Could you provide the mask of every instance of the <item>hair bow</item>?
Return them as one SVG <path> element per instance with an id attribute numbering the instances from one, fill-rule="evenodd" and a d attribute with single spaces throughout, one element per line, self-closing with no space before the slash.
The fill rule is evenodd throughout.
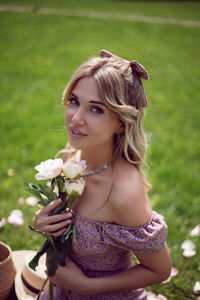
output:
<path id="1" fill-rule="evenodd" d="M 149 79 L 149 75 L 145 68 L 140 64 L 136 61 L 135 60 L 129 61 L 124 59 L 123 60 L 128 63 L 132 70 L 133 71 L 141 78 L 147 80 Z M 100 56 L 103 57 L 115 57 L 121 59 L 123 59 L 119 57 L 106 50 L 101 50 L 100 52 Z M 143 100 L 143 106 L 146 107 L 148 105 L 147 100 L 147 98 L 144 89 L 143 85 L 142 84 Z"/>

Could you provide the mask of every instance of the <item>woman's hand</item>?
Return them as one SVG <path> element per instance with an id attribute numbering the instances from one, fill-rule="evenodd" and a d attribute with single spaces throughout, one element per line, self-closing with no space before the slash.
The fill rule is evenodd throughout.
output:
<path id="1" fill-rule="evenodd" d="M 87 286 L 89 286 L 88 281 L 89 283 L 89 277 L 86 277 L 80 268 L 68 257 L 65 260 L 65 265 L 64 267 L 60 265 L 58 267 L 54 276 L 48 277 L 50 282 L 60 287 L 64 288 L 68 290 L 73 290 L 82 294 L 86 294 L 87 292 Z"/>
<path id="2" fill-rule="evenodd" d="M 71 222 L 70 217 L 71 219 L 72 215 L 70 212 L 66 212 L 66 213 L 49 216 L 52 210 L 56 207 L 61 203 L 61 199 L 57 199 L 57 200 L 51 202 L 50 204 L 39 210 L 36 213 L 33 220 L 33 225 L 34 229 L 44 232 L 51 235 L 55 237 L 57 237 L 61 235 L 65 232 L 66 228 L 67 225 Z"/>

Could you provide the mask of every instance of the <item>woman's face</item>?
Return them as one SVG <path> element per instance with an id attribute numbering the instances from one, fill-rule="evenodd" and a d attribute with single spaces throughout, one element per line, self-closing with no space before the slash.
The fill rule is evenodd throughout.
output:
<path id="1" fill-rule="evenodd" d="M 105 105 L 102 99 L 101 99 L 95 79 L 92 77 L 87 76 L 80 79 L 75 86 L 70 95 L 68 101 L 65 117 L 66 128 L 68 133 L 68 138 L 70 145 L 76 149 L 99 149 L 99 147 L 103 147 L 101 149 L 112 151 L 114 134 L 118 132 L 122 124 L 118 119 L 117 115 L 108 108 Z"/>

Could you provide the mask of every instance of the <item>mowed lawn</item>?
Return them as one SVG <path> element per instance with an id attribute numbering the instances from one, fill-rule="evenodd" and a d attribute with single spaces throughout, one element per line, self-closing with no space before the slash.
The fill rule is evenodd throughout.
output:
<path id="1" fill-rule="evenodd" d="M 0 240 L 8 244 L 13 250 L 24 249 L 37 250 L 43 239 L 29 231 L 28 227 L 37 208 L 18 204 L 18 198 L 30 196 L 22 189 L 29 183 L 34 181 L 34 166 L 49 158 L 54 158 L 56 152 L 64 147 L 67 141 L 64 122 L 64 108 L 61 103 L 62 93 L 72 73 L 84 59 L 99 54 L 100 49 L 107 49 L 129 60 L 136 59 L 146 67 L 151 77 L 149 81 L 144 83 L 149 101 L 144 126 L 149 135 L 148 171 L 153 187 L 150 194 L 153 209 L 164 215 L 169 227 L 167 243 L 171 251 L 173 265 L 180 273 L 167 284 L 160 284 L 149 289 L 156 293 L 165 295 L 168 299 L 197 299 L 193 292 L 193 286 L 199 278 L 200 262 L 199 237 L 190 237 L 189 233 L 200 221 L 200 131 L 199 127 L 200 104 L 199 95 L 200 61 L 199 53 L 200 43 L 200 27 L 191 27 L 176 25 L 159 24 L 110 19 L 96 19 L 76 16 L 46 15 L 31 13 L 0 12 L 0 122 L 1 126 L 0 153 L 1 160 L 0 167 L 0 218 L 9 216 L 12 209 L 19 209 L 23 211 L 24 225 L 16 229 L 7 223 L 0 231 Z M 87 11 L 126 13 L 191 20 L 199 20 L 197 12 L 200 4 L 195 2 L 179 3 L 167 2 L 157 3 L 126 1 L 102 1 L 100 6 L 99 1 L 83 1 L 77 0 L 73 6 L 71 1 L 67 4 L 63 1 L 42 1 L 40 6 L 47 7 L 77 9 Z M 182 257 L 181 243 L 189 238 L 196 244 L 196 255 L 189 258 Z M 0 4 L 30 5 L 34 6 L 39 3 L 28 1 L 0 1 Z M 9 173 L 8 169 L 13 169 L 14 175 Z"/>

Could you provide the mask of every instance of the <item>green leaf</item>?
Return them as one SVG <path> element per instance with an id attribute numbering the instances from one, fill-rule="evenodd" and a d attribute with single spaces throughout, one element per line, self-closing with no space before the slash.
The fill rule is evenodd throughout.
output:
<path id="1" fill-rule="evenodd" d="M 57 178 L 56 176 L 56 181 L 58 185 L 59 191 L 60 192 L 64 192 L 65 188 L 65 182 L 63 177 L 62 176 L 58 176 Z"/>
<path id="2" fill-rule="evenodd" d="M 72 230 L 72 223 L 70 223 L 67 228 L 66 230 L 62 235 L 61 241 L 63 242 L 68 239 L 70 235 L 73 231 Z"/>
<path id="3" fill-rule="evenodd" d="M 53 192 L 51 188 L 47 187 L 47 186 L 42 184 L 38 184 L 38 185 L 40 189 L 41 190 L 39 190 L 41 194 L 42 194 L 47 198 L 48 202 L 49 203 L 57 198 L 57 195 Z"/>
<path id="4" fill-rule="evenodd" d="M 38 266 L 39 260 L 42 255 L 46 252 L 49 247 L 50 249 L 50 245 L 48 241 L 45 241 L 39 250 L 38 250 L 36 254 L 29 263 L 29 267 L 35 271 L 37 266 Z"/>
<path id="5" fill-rule="evenodd" d="M 36 189 L 34 189 L 30 187 L 26 187 L 25 190 L 37 197 L 40 198 L 40 192 Z"/>
<path id="6" fill-rule="evenodd" d="M 67 207 L 66 200 L 66 195 L 67 194 L 63 193 L 59 195 L 62 200 L 62 203 L 53 210 L 50 214 L 50 215 L 54 215 L 59 213 L 63 213 L 65 212 Z"/>
<path id="7" fill-rule="evenodd" d="M 56 183 L 56 178 L 53 178 L 51 181 L 51 190 L 53 191 L 55 187 L 57 182 Z"/>
<path id="8" fill-rule="evenodd" d="M 31 183 L 27 184 L 33 189 L 39 190 L 38 189 L 38 187 Z"/>
<path id="9" fill-rule="evenodd" d="M 77 199 L 80 195 L 78 193 L 73 191 L 70 195 L 69 197 L 68 204 L 69 209 L 71 210 L 74 202 L 76 198 Z"/>
<path id="10" fill-rule="evenodd" d="M 50 235 L 46 233 L 42 232 L 38 230 L 36 230 L 32 227 L 29 225 L 28 227 L 33 231 L 47 239 L 52 245 L 54 248 L 55 246 L 54 240 L 53 236 Z"/>
<path id="11" fill-rule="evenodd" d="M 36 268 L 38 265 L 40 257 L 44 254 L 41 254 L 37 253 L 29 263 L 29 265 L 28 263 L 29 267 L 35 271 L 36 271 Z"/>
<path id="12" fill-rule="evenodd" d="M 45 206 L 49 203 L 48 202 L 45 198 L 44 200 L 43 193 L 42 195 L 40 189 L 35 186 L 36 185 L 30 184 L 28 185 L 30 186 L 24 189 L 26 190 L 30 193 L 38 198 L 39 200 L 38 204 L 42 204 L 40 205 Z"/>

